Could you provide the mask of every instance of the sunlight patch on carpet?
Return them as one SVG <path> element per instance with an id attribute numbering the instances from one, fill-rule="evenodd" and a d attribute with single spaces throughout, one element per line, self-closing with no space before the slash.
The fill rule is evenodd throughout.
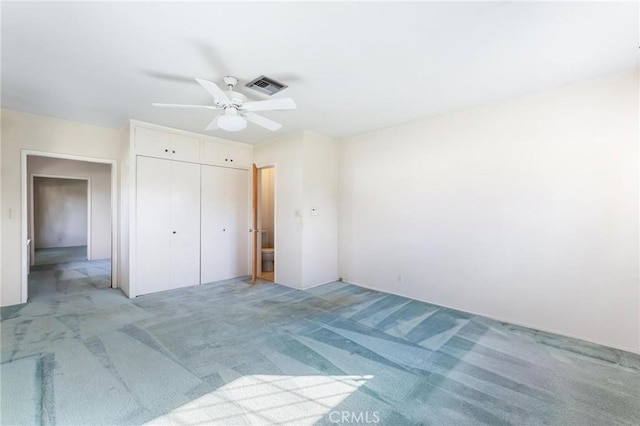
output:
<path id="1" fill-rule="evenodd" d="M 279 375 L 248 375 L 239 378 L 152 421 L 147 424 L 186 424 L 190 425 L 205 424 L 313 424 L 329 413 L 338 405 L 374 376 L 350 375 L 331 376 L 321 375 L 295 376 Z"/>

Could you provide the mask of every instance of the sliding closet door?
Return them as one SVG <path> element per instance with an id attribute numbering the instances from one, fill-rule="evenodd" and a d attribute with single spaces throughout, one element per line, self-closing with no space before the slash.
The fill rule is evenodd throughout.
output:
<path id="1" fill-rule="evenodd" d="M 245 170 L 232 169 L 228 169 L 228 186 L 229 190 L 228 199 L 228 209 L 227 214 L 229 226 L 229 237 L 231 238 L 229 250 L 229 260 L 230 276 L 235 277 L 249 275 L 250 271 L 249 252 L 249 234 L 248 230 L 250 226 L 249 221 L 249 172 Z"/>
<path id="2" fill-rule="evenodd" d="M 200 284 L 200 164 L 172 161 L 171 168 L 171 288 L 176 288 Z"/>
<path id="3" fill-rule="evenodd" d="M 226 246 L 228 242 L 226 223 L 227 196 L 226 181 L 226 168 L 202 165 L 201 216 L 202 220 L 201 249 L 201 280 L 202 284 L 229 278 L 227 273 L 228 253 Z"/>
<path id="4" fill-rule="evenodd" d="M 201 283 L 207 283 L 247 275 L 249 266 L 248 257 L 248 172 L 244 170 L 202 165 L 202 229 L 201 252 Z"/>
<path id="5" fill-rule="evenodd" d="M 169 278 L 171 273 L 171 198 L 169 194 L 171 186 L 171 161 L 144 157 L 137 157 L 137 199 L 136 222 L 136 270 L 135 295 L 141 295 L 170 288 Z"/>
<path id="6" fill-rule="evenodd" d="M 199 284 L 200 280 L 200 165 L 190 163 L 137 156 L 137 179 L 136 248 L 137 268 L 134 294 L 138 295 Z"/>

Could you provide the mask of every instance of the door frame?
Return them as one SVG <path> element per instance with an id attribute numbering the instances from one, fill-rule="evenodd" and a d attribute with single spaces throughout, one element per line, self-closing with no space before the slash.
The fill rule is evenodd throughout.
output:
<path id="1" fill-rule="evenodd" d="M 251 247 L 251 285 L 255 284 L 257 279 L 257 236 L 259 232 L 257 228 L 258 212 L 258 169 L 255 163 L 252 164 L 251 189 L 251 225 L 250 232 L 253 232 L 250 243 Z"/>
<path id="2" fill-rule="evenodd" d="M 111 284 L 112 288 L 118 288 L 119 278 L 118 274 L 119 260 L 117 256 L 118 252 L 118 180 L 118 165 L 117 160 L 113 160 L 93 157 L 23 149 L 21 151 L 21 246 L 20 250 L 22 271 L 21 276 L 21 303 L 26 303 L 28 299 L 28 277 L 29 267 L 28 263 L 27 224 L 28 219 L 27 210 L 27 187 L 28 183 L 27 164 L 27 160 L 28 156 L 37 156 L 105 164 L 111 165 Z"/>
<path id="3" fill-rule="evenodd" d="M 29 213 L 30 227 L 32 235 L 30 249 L 30 265 L 33 265 L 35 261 L 35 226 L 34 220 L 35 216 L 34 207 L 34 181 L 36 177 L 59 179 L 80 180 L 87 181 L 87 255 L 87 260 L 91 260 L 92 249 L 91 230 L 92 223 L 91 220 L 92 215 L 91 182 L 91 177 L 85 177 L 36 173 L 29 173 L 29 195 Z"/>
<path id="4" fill-rule="evenodd" d="M 273 168 L 273 217 L 274 259 L 274 273 L 273 282 L 277 283 L 277 269 L 275 261 L 277 257 L 278 244 L 276 244 L 277 228 L 277 162 L 266 162 L 268 163 L 253 164 L 253 170 L 252 201 L 252 227 L 254 234 L 252 238 L 252 284 L 257 276 L 258 267 L 259 262 L 261 262 L 261 251 L 258 256 L 258 243 L 260 236 L 257 234 L 262 230 L 257 228 L 257 224 L 259 214 L 258 207 L 261 207 L 261 201 L 258 196 L 261 191 L 261 180 L 258 174 L 261 169 L 269 168 Z"/>

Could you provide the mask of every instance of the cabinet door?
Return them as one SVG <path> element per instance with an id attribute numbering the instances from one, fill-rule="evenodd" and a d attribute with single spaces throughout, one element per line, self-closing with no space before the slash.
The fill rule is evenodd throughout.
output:
<path id="1" fill-rule="evenodd" d="M 135 148 L 136 154 L 161 158 L 171 158 L 172 140 L 172 134 L 142 127 L 135 127 Z"/>
<path id="2" fill-rule="evenodd" d="M 136 276 L 134 294 L 140 295 L 171 288 L 169 280 L 170 274 L 171 252 L 171 199 L 169 195 L 171 186 L 171 161 L 145 157 L 137 157 L 136 226 Z"/>
<path id="3" fill-rule="evenodd" d="M 199 162 L 200 160 L 200 140 L 198 139 L 186 136 L 173 134 L 171 141 L 171 153 L 173 159 L 186 161 Z"/>
<path id="4" fill-rule="evenodd" d="M 171 205 L 171 288 L 176 288 L 200 284 L 200 165 L 176 161 L 171 161 L 171 189 L 170 193 Z"/>
<path id="5" fill-rule="evenodd" d="M 135 127 L 135 148 L 136 154 L 154 157 L 185 161 L 200 162 L 200 140 L 192 137 L 141 127 Z"/>
<path id="6" fill-rule="evenodd" d="M 202 216 L 201 267 L 201 283 L 207 283 L 247 275 L 249 270 L 248 232 L 249 180 L 247 171 L 220 167 L 202 165 Z"/>
<path id="7" fill-rule="evenodd" d="M 202 162 L 226 167 L 241 168 L 249 168 L 251 164 L 251 148 L 239 145 L 234 145 L 226 143 L 220 143 L 213 141 L 203 141 L 202 146 Z"/>

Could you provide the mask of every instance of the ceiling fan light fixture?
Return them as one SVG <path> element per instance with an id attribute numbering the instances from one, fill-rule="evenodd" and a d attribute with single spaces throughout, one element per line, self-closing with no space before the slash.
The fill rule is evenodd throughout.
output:
<path id="1" fill-rule="evenodd" d="M 227 108 L 224 113 L 217 117 L 217 126 L 221 129 L 232 132 L 240 131 L 247 127 L 247 120 L 237 113 L 239 112 L 234 108 Z"/>

